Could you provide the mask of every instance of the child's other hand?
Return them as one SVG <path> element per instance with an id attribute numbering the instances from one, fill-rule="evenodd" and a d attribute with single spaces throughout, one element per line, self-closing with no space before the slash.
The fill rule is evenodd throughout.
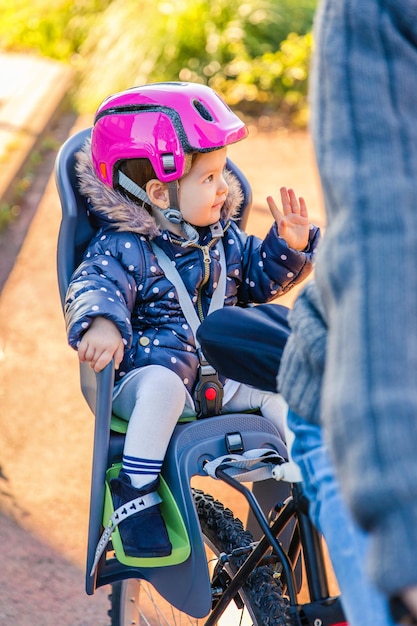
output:
<path id="1" fill-rule="evenodd" d="M 114 357 L 115 365 L 117 370 L 123 358 L 124 350 L 124 346 L 121 334 L 115 324 L 109 320 L 103 317 L 97 317 L 93 321 L 88 329 L 83 336 L 78 348 L 78 357 L 81 362 L 87 362 L 95 372 L 100 372 Z"/>
<path id="2" fill-rule="evenodd" d="M 296 250 L 304 250 L 308 244 L 309 230 L 308 212 L 304 199 L 300 197 L 298 201 L 293 190 L 283 187 L 280 189 L 283 212 L 279 210 L 274 200 L 271 196 L 267 196 L 267 202 L 278 228 L 278 234 L 287 242 L 288 246 Z"/>

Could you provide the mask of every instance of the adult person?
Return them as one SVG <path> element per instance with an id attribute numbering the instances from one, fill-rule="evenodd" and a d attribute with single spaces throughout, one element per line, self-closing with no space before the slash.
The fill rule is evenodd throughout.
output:
<path id="1" fill-rule="evenodd" d="M 417 384 L 417 279 L 416 262 L 417 226 L 416 196 L 417 180 L 417 4 L 412 0 L 322 0 L 317 11 L 315 26 L 315 53 L 311 76 L 311 127 L 327 212 L 327 230 L 316 259 L 316 283 L 306 288 L 290 319 L 292 333 L 284 351 L 278 386 L 294 411 L 302 418 L 312 419 L 306 408 L 314 398 L 320 408 L 314 419 L 321 422 L 344 496 L 359 525 L 368 533 L 370 546 L 367 557 L 370 576 L 395 607 L 404 602 L 415 619 L 417 615 Z M 326 353 L 322 371 L 306 360 L 306 343 L 314 335 L 317 322 L 327 327 Z"/>

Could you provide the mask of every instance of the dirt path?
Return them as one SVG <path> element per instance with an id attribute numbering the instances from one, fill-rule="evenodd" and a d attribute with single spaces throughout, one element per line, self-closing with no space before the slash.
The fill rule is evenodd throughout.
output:
<path id="1" fill-rule="evenodd" d="M 77 355 L 67 345 L 57 286 L 55 266 L 57 236 L 60 219 L 60 208 L 53 178 L 50 177 L 18 258 L 0 296 L 0 396 L 2 409 L 0 419 L 0 535 L 2 546 L 2 562 L 0 566 L 0 624 L 19 626 L 80 626 L 108 624 L 108 589 L 100 589 L 92 598 L 84 594 L 84 568 L 93 428 L 93 421 L 79 390 Z M 308 201 L 312 221 L 323 225 L 323 216 L 309 137 L 305 133 L 289 134 L 283 130 L 267 134 L 253 132 L 246 142 L 231 147 L 230 156 L 244 171 L 253 187 L 254 203 L 247 231 L 263 236 L 272 222 L 264 200 L 267 194 L 277 194 L 281 185 L 291 186 Z M 290 305 L 295 292 L 280 302 Z M 238 510 L 240 503 L 235 501 L 231 505 Z M 89 123 L 85 120 L 78 125 L 83 127 Z"/>

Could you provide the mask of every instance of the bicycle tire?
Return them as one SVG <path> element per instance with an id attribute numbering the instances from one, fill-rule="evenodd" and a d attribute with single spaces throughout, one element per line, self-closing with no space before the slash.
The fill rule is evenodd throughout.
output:
<path id="1" fill-rule="evenodd" d="M 146 581 L 128 579 L 112 584 L 111 604 L 111 626 L 144 625 L 151 626 L 185 624 L 193 625 L 204 624 L 207 617 L 198 620 L 178 611 L 160 597 Z M 251 573 L 239 594 L 244 606 L 243 610 L 238 609 L 234 602 L 230 603 L 228 610 L 219 621 L 219 626 L 287 626 L 290 622 L 287 615 L 287 600 L 282 595 L 282 588 L 279 579 L 274 578 L 272 569 L 268 566 L 259 566 Z M 197 489 L 192 489 L 207 552 L 211 552 L 217 557 L 222 553 L 230 554 L 234 549 L 250 546 L 253 541 L 251 533 L 245 530 L 240 520 L 234 517 L 232 512 L 211 496 Z M 246 556 L 232 557 L 225 567 L 229 574 L 237 571 Z"/>

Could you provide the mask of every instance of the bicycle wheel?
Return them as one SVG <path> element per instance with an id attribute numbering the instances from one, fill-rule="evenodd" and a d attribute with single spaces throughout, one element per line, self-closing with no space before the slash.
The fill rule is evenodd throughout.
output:
<path id="1" fill-rule="evenodd" d="M 213 588 L 220 586 L 216 566 L 220 553 L 231 555 L 224 567 L 227 573 L 232 574 L 239 568 L 245 558 L 241 550 L 250 546 L 253 541 L 252 535 L 244 529 L 240 520 L 234 518 L 232 512 L 211 496 L 194 488 L 193 494 L 204 539 L 209 567 L 212 576 Z M 159 596 L 150 584 L 144 581 L 133 579 L 127 579 L 112 585 L 111 604 L 111 626 L 151 626 L 199 625 L 203 624 L 207 618 L 198 620 L 179 611 Z M 289 623 L 286 610 L 287 602 L 281 593 L 281 585 L 279 579 L 274 578 L 272 570 L 269 566 L 260 566 L 250 574 L 239 595 L 241 602 L 232 601 L 218 623 L 221 626 L 285 626 Z M 222 585 L 227 585 L 227 576 L 221 576 Z M 233 556 L 236 551 L 240 551 L 240 556 Z"/>

